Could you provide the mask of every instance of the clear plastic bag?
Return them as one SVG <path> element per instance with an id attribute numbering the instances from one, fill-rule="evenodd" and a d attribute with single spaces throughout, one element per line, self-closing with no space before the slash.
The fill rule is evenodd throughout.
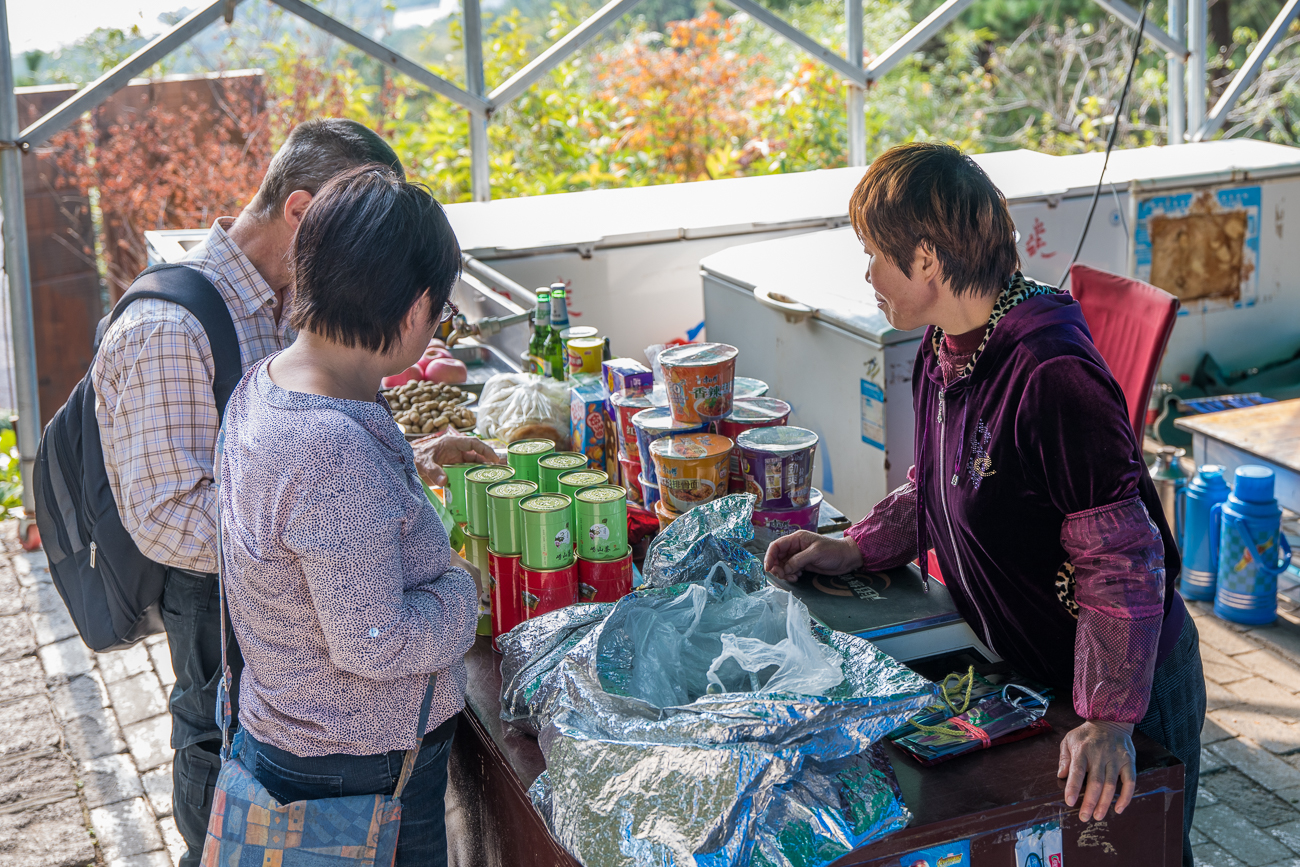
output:
<path id="1" fill-rule="evenodd" d="M 485 438 L 496 438 L 506 442 L 527 438 L 549 438 L 567 448 L 569 440 L 570 390 L 566 383 L 532 374 L 498 374 L 487 381 L 479 398 L 476 433 Z"/>

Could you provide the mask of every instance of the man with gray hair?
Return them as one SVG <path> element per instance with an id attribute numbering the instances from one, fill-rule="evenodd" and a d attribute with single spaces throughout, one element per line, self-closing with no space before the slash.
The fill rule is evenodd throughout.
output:
<path id="1" fill-rule="evenodd" d="M 215 721 L 215 702 L 221 667 L 216 495 L 213 486 L 214 451 L 220 424 L 213 391 L 215 357 L 200 320 L 179 304 L 154 298 L 132 302 L 105 334 L 92 373 L 105 468 L 124 527 L 143 555 L 167 567 L 161 606 L 176 680 L 169 701 L 172 723 L 174 818 L 189 849 L 180 862 L 187 867 L 199 865 L 220 762 L 221 735 Z M 377 161 L 403 173 L 397 154 L 376 133 L 354 121 L 316 118 L 296 127 L 272 160 L 256 196 L 237 218 L 221 217 L 183 263 L 204 275 L 218 290 L 231 314 L 245 370 L 293 342 L 284 312 L 291 284 L 287 256 L 296 230 L 315 194 L 330 178 L 354 166 Z"/>

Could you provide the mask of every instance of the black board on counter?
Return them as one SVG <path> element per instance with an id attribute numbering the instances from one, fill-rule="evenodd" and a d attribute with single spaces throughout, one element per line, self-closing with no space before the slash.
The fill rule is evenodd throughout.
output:
<path id="1" fill-rule="evenodd" d="M 946 588 L 936 580 L 930 580 L 928 593 L 922 583 L 919 569 L 913 564 L 884 572 L 859 571 L 839 576 L 828 576 L 806 573 L 795 583 L 772 578 L 773 583 L 789 591 L 803 602 L 817 621 L 832 629 L 875 640 L 906 632 L 913 632 L 961 621 L 960 616 Z"/>

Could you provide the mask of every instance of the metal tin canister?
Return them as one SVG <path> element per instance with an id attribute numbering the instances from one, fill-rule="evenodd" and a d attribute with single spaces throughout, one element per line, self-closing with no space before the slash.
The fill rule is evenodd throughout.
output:
<path id="1" fill-rule="evenodd" d="M 817 531 L 820 517 L 820 508 L 823 498 L 822 492 L 814 487 L 810 489 L 809 501 L 807 505 L 788 509 L 757 509 L 753 511 L 751 522 L 754 527 L 765 527 L 774 532 L 784 535 L 800 530 Z"/>
<path id="2" fill-rule="evenodd" d="M 715 423 L 716 433 L 734 440 L 744 431 L 759 427 L 781 426 L 787 424 L 792 409 L 787 402 L 774 398 L 737 398 L 733 402 L 732 412 Z M 744 480 L 740 470 L 740 448 L 733 448 L 730 461 L 729 493 L 744 492 Z"/>
<path id="3" fill-rule="evenodd" d="M 465 475 L 466 485 L 467 514 L 466 533 L 486 537 L 490 534 L 488 507 L 487 488 L 494 484 L 514 478 L 517 474 L 512 467 L 497 465 L 486 465 L 469 470 Z"/>
<path id="4" fill-rule="evenodd" d="M 570 374 L 579 373 L 601 373 L 601 367 L 605 342 L 603 338 L 593 336 L 571 338 L 566 342 L 567 361 Z"/>
<path id="5" fill-rule="evenodd" d="M 729 486 L 730 464 L 733 441 L 725 436 L 707 433 L 670 436 L 656 440 L 650 446 L 662 499 L 675 511 L 682 512 L 726 494 Z"/>
<path id="6" fill-rule="evenodd" d="M 578 452 L 554 452 L 540 456 L 538 462 L 539 484 L 539 493 L 560 493 L 559 476 L 569 472 L 587 468 L 588 462 L 586 455 Z"/>
<path id="7" fill-rule="evenodd" d="M 804 506 L 809 503 L 811 488 L 811 474 L 818 437 L 813 431 L 793 426 L 754 428 L 739 435 L 736 444 L 741 453 L 741 471 L 745 481 L 745 491 L 757 496 L 756 509 L 780 509 Z"/>
<path id="8" fill-rule="evenodd" d="M 563 474 L 559 476 L 560 493 L 572 498 L 580 489 L 594 485 L 602 485 L 610 483 L 608 476 L 604 471 L 587 469 L 572 471 Z"/>
<path id="9" fill-rule="evenodd" d="M 632 419 L 638 414 L 653 408 L 649 397 L 643 394 L 614 393 L 609 398 L 618 434 L 618 448 L 620 455 L 637 456 L 637 432 Z"/>
<path id="10" fill-rule="evenodd" d="M 632 591 L 633 571 L 632 556 L 630 550 L 625 556 L 616 560 L 596 561 L 581 559 L 577 560 L 579 602 L 586 603 L 615 602 Z"/>
<path id="11" fill-rule="evenodd" d="M 524 499 L 519 503 L 523 515 L 524 539 L 522 562 L 527 569 L 548 570 L 560 569 L 571 564 L 575 556 L 571 524 L 572 498 L 563 494 L 537 494 Z"/>
<path id="12" fill-rule="evenodd" d="M 468 520 L 467 497 L 465 476 L 468 471 L 474 468 L 480 464 L 453 464 L 442 466 L 449 480 L 444 489 L 444 503 L 454 520 L 459 524 L 466 524 Z"/>
<path id="13" fill-rule="evenodd" d="M 522 586 L 520 557 L 503 555 L 489 550 L 489 567 L 488 572 L 491 590 L 491 603 L 492 637 L 494 649 L 498 649 L 497 639 L 526 619 L 523 611 L 521 594 Z"/>
<path id="14" fill-rule="evenodd" d="M 733 381 L 733 399 L 761 397 L 767 396 L 769 389 L 768 383 L 755 378 L 737 376 Z"/>
<path id="15" fill-rule="evenodd" d="M 735 364 L 738 351 L 734 346 L 718 343 L 683 344 L 660 352 L 658 360 L 662 369 L 672 416 L 677 421 L 689 424 L 714 421 L 725 416 L 732 409 Z"/>
<path id="16" fill-rule="evenodd" d="M 523 550 L 523 522 L 519 504 L 523 498 L 537 493 L 538 485 L 534 482 L 510 479 L 487 487 L 490 549 L 502 555 L 520 555 Z"/>
<path id="17" fill-rule="evenodd" d="M 520 573 L 520 612 L 525 620 L 578 603 L 578 567 L 575 561 L 561 568 L 546 570 L 535 570 L 521 564 Z"/>
<path id="18" fill-rule="evenodd" d="M 574 532 L 577 544 L 577 557 L 595 561 L 620 560 L 629 553 L 627 533 L 627 507 L 626 490 L 621 486 L 604 484 L 582 488 L 574 496 Z"/>
<path id="19" fill-rule="evenodd" d="M 511 443 L 507 450 L 507 463 L 516 470 L 515 478 L 540 483 L 538 461 L 541 456 L 555 451 L 555 445 L 550 439 L 527 439 Z"/>
<path id="20" fill-rule="evenodd" d="M 476 629 L 476 635 L 489 635 L 491 630 L 490 612 L 486 611 L 482 606 L 482 599 L 489 585 L 489 567 L 488 558 L 489 538 L 473 535 L 466 533 L 465 538 L 465 559 L 477 569 L 476 586 L 480 613 Z"/>
<path id="21" fill-rule="evenodd" d="M 636 432 L 637 448 L 627 456 L 641 465 L 641 475 L 652 484 L 658 483 L 650 450 L 650 443 L 657 439 L 670 435 L 707 432 L 709 428 L 708 422 L 689 424 L 675 422 L 668 407 L 657 407 L 634 414 L 633 423 Z"/>

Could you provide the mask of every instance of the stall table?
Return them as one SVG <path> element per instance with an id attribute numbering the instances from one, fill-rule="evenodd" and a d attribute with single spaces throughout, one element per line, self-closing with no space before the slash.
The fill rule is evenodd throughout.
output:
<path id="1" fill-rule="evenodd" d="M 1300 512 L 1300 398 L 1256 406 L 1181 418 L 1175 421 L 1176 426 L 1191 433 L 1193 437 L 1193 454 L 1197 465 L 1212 464 L 1222 465 L 1229 481 L 1237 467 L 1248 464 L 1267 466 L 1275 473 L 1275 497 L 1283 508 Z"/>
<path id="2" fill-rule="evenodd" d="M 1136 732 L 1138 775 L 1136 798 L 1123 815 L 1084 825 L 1063 801 L 1064 782 L 1056 777 L 1059 744 L 1066 732 L 1080 722 L 1065 701 L 1057 700 L 1047 714 L 1054 731 L 925 769 L 887 744 L 906 803 L 916 818 L 908 828 L 841 858 L 835 867 L 898 867 L 901 856 L 952 840 L 969 840 L 974 864 L 1013 865 L 1017 829 L 1060 818 L 1068 867 L 1123 864 L 1172 865 L 1181 864 L 1183 768 L 1171 754 Z M 492 652 L 489 639 L 480 636 L 466 659 L 469 672 L 466 708 L 462 716 L 450 759 L 447 813 L 452 865 L 502 865 L 571 867 L 577 863 L 553 838 L 525 792 L 546 765 L 535 740 L 500 721 L 500 656 Z M 935 678 L 935 672 L 918 665 L 923 674 Z"/>

